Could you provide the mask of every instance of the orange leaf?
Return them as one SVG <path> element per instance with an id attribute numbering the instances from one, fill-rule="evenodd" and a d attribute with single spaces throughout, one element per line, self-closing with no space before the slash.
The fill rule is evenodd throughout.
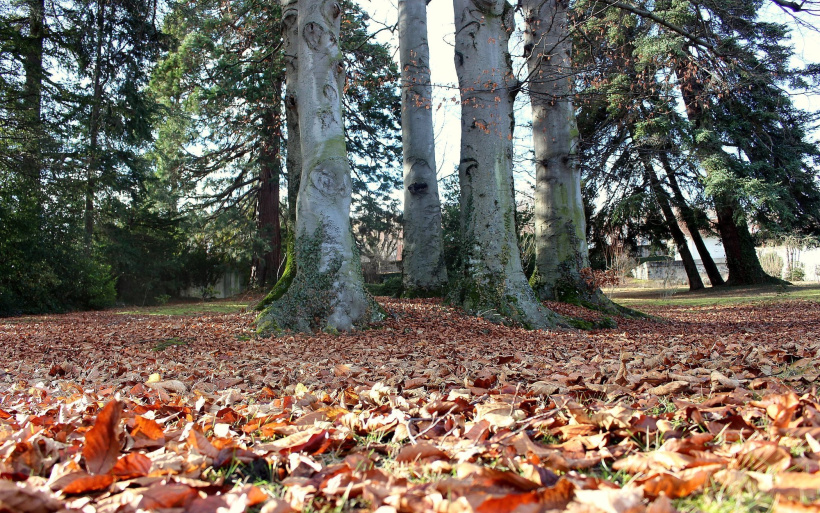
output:
<path id="1" fill-rule="evenodd" d="M 420 460 L 449 460 L 449 456 L 445 453 L 431 444 L 422 442 L 416 445 L 411 445 L 403 447 L 397 456 L 395 461 L 402 463 L 408 463 Z"/>
<path id="2" fill-rule="evenodd" d="M 115 477 L 111 475 L 90 475 L 83 473 L 78 473 L 78 477 L 62 488 L 62 492 L 68 495 L 82 494 L 104 490 L 111 486 L 115 481 Z"/>
<path id="3" fill-rule="evenodd" d="M 130 435 L 135 439 L 134 448 L 151 447 L 162 447 L 165 443 L 165 438 L 163 429 L 158 423 L 153 420 L 145 418 L 141 416 L 135 416 L 135 425 Z"/>
<path id="4" fill-rule="evenodd" d="M 639 482 L 643 487 L 645 494 L 653 499 L 664 493 L 667 497 L 675 499 L 685 497 L 700 489 L 709 479 L 710 473 L 705 471 L 696 471 L 683 478 L 669 473 L 659 473 Z"/>
<path id="5" fill-rule="evenodd" d="M 90 474 L 104 474 L 111 470 L 117 461 L 120 451 L 120 444 L 117 436 L 119 424 L 123 408 L 123 404 L 116 400 L 108 403 L 98 415 L 93 427 L 86 433 L 85 442 L 82 453 L 86 464 L 86 468 Z"/>
<path id="6" fill-rule="evenodd" d="M 139 503 L 139 509 L 144 510 L 165 509 L 185 507 L 199 497 L 197 490 L 189 486 L 180 484 L 168 484 L 162 482 L 154 485 L 145 491 Z"/>
<path id="7" fill-rule="evenodd" d="M 130 479 L 145 476 L 149 474 L 152 466 L 152 461 L 145 455 L 138 453 L 131 453 L 119 459 L 110 472 L 120 479 Z"/>
<path id="8" fill-rule="evenodd" d="M 188 443 L 201 454 L 211 458 L 216 458 L 220 451 L 207 439 L 205 435 L 195 429 L 192 429 L 188 437 Z"/>

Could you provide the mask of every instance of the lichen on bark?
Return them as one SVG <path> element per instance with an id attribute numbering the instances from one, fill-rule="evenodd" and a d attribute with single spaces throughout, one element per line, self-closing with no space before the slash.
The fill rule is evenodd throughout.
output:
<path id="1" fill-rule="evenodd" d="M 586 238 L 586 221 L 581 191 L 581 177 L 576 160 L 578 134 L 573 103 L 572 41 L 568 16 L 569 0 L 522 0 L 518 3 L 522 8 L 526 25 L 524 47 L 529 72 L 527 86 L 529 91 L 533 115 L 533 140 L 536 168 L 535 201 L 535 271 L 529 280 L 539 298 L 580 304 L 610 313 L 638 314 L 614 304 L 597 288 L 588 285 L 581 271 L 590 266 Z"/>
<path id="2" fill-rule="evenodd" d="M 269 305 L 257 321 L 257 331 L 262 334 L 275 334 L 287 331 L 305 332 L 346 330 L 355 327 L 364 327 L 368 323 L 383 319 L 383 312 L 373 298 L 361 286 L 350 285 L 350 276 L 343 276 L 345 264 L 341 257 L 337 256 L 323 262 L 322 246 L 327 239 L 324 227 L 318 227 L 311 237 L 300 237 L 295 246 L 295 260 L 300 262 L 299 269 L 286 293 Z M 358 320 L 348 325 L 337 321 L 342 316 Z M 365 311 L 351 311 L 351 308 L 361 308 L 362 304 Z M 355 268 L 351 274 L 357 274 Z M 362 273 L 359 267 L 358 274 Z"/>

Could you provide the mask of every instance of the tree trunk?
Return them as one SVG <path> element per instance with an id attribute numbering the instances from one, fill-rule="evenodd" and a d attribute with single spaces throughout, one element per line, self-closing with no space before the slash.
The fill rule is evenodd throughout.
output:
<path id="1" fill-rule="evenodd" d="M 281 228 L 279 212 L 279 177 L 280 173 L 279 158 L 281 118 L 278 106 L 268 109 L 264 116 L 266 126 L 264 131 L 266 139 L 263 143 L 260 156 L 260 177 L 259 190 L 257 198 L 258 206 L 258 217 L 257 222 L 260 236 L 269 244 L 269 248 L 255 260 L 253 274 L 256 284 L 263 288 L 267 286 L 268 282 L 274 282 L 278 279 L 282 256 L 281 245 Z M 280 96 L 281 88 L 276 86 L 273 95 L 274 101 L 278 101 Z"/>
<path id="2" fill-rule="evenodd" d="M 94 207 L 96 188 L 96 180 L 99 173 L 99 139 L 102 96 L 102 51 L 104 34 L 105 8 L 106 0 L 98 0 L 96 18 L 96 23 L 94 69 L 92 79 L 93 93 L 89 126 L 89 160 L 86 179 L 84 223 L 85 227 L 85 243 L 89 248 L 92 239 L 94 227 Z"/>
<path id="3" fill-rule="evenodd" d="M 703 264 L 708 277 L 713 287 L 724 285 L 725 281 L 712 256 L 705 244 L 699 230 L 699 224 L 694 210 L 689 205 L 683 195 L 672 167 L 665 153 L 660 152 L 660 160 L 666 174 L 669 185 L 673 193 L 673 199 L 685 223 Z"/>
<path id="4" fill-rule="evenodd" d="M 297 265 L 296 275 L 287 293 L 268 307 L 260 317 L 260 330 L 264 332 L 285 330 L 310 331 L 321 329 L 333 331 L 349 330 L 380 318 L 383 314 L 365 289 L 361 269 L 350 226 L 351 179 L 345 141 L 341 102 L 344 83 L 344 68 L 339 43 L 341 12 L 339 4 L 332 0 L 298 0 L 298 57 L 300 65 L 298 76 L 300 134 L 302 143 L 303 172 L 297 200 L 295 254 Z"/>
<path id="5" fill-rule="evenodd" d="M 687 240 L 684 234 L 680 228 L 676 217 L 669 203 L 669 199 L 666 192 L 662 187 L 660 182 L 651 163 L 644 159 L 643 163 L 646 177 L 649 181 L 657 202 L 663 214 L 669 230 L 681 256 L 688 280 L 691 291 L 700 290 L 705 288 L 702 280 L 698 271 L 697 265 L 689 249 Z"/>
<path id="6" fill-rule="evenodd" d="M 728 285 L 748 285 L 768 283 L 782 283 L 782 280 L 767 275 L 760 264 L 745 216 L 737 216 L 739 206 L 736 199 L 723 194 L 713 198 L 718 221 L 719 231 L 726 255 L 726 263 L 729 270 L 729 277 L 727 281 Z M 681 83 L 681 91 L 689 120 L 697 130 L 708 128 L 708 120 L 705 115 L 701 99 L 703 87 L 696 74 L 685 74 L 679 69 L 677 75 Z M 701 164 L 710 172 L 707 163 L 710 158 L 720 158 L 725 154 L 720 141 L 714 139 L 701 143 L 696 152 Z"/>
<path id="7" fill-rule="evenodd" d="M 282 36 L 286 69 L 285 82 L 285 108 L 287 128 L 286 150 L 287 194 L 288 204 L 286 228 L 287 235 L 286 242 L 285 267 L 280 278 L 264 299 L 256 306 L 257 310 L 262 310 L 283 296 L 288 290 L 296 274 L 297 269 L 295 251 L 296 208 L 302 172 L 302 155 L 298 109 L 298 75 L 299 71 L 298 48 L 298 0 L 281 0 L 282 7 L 283 27 Z"/>
<path id="8" fill-rule="evenodd" d="M 29 33 L 23 63 L 25 78 L 23 97 L 26 125 L 32 132 L 30 141 L 27 145 L 23 163 L 23 171 L 36 189 L 35 196 L 39 198 L 43 166 L 41 160 L 41 146 L 43 132 L 42 121 L 42 84 L 44 76 L 43 59 L 43 53 L 45 34 L 45 23 L 44 19 L 45 5 L 45 0 L 28 0 L 26 4 L 28 8 L 29 26 Z"/>
<path id="9" fill-rule="evenodd" d="M 608 310 L 618 309 L 595 286 L 590 286 L 581 274 L 582 269 L 589 267 L 588 249 L 586 239 L 586 221 L 581 191 L 581 174 L 576 162 L 577 132 L 573 101 L 572 43 L 568 23 L 569 2 L 565 0 L 520 0 L 525 21 L 524 42 L 529 74 L 527 84 L 530 94 L 533 118 L 533 138 L 536 166 L 535 205 L 534 215 L 535 229 L 535 270 L 530 281 L 539 298 L 582 304 L 592 308 Z"/>
<path id="10" fill-rule="evenodd" d="M 785 283 L 778 278 L 772 277 L 765 273 L 759 261 L 751 234 L 745 222 L 737 222 L 736 217 L 737 206 L 732 198 L 716 197 L 715 199 L 719 230 L 726 254 L 729 273 L 727 284 L 731 286 L 742 285 Z"/>
<path id="11" fill-rule="evenodd" d="M 497 321 L 511 321 L 532 328 L 543 328 L 556 324 L 560 318 L 539 303 L 523 272 L 515 233 L 512 161 L 512 132 L 514 125 L 513 102 L 519 86 L 512 74 L 508 43 L 514 22 L 512 6 L 504 0 L 454 0 L 456 34 L 455 39 L 455 58 L 461 95 L 461 157 L 459 169 L 461 193 L 462 242 L 464 268 L 452 296 L 467 310 Z"/>
<path id="12" fill-rule="evenodd" d="M 399 0 L 398 8 L 399 14 L 398 23 L 400 54 L 402 97 L 402 127 L 404 182 L 403 251 L 402 256 L 404 297 L 423 297 L 440 296 L 447 283 L 446 265 L 444 260 L 441 221 L 441 210 L 436 173 L 432 102 L 427 31 L 426 0 Z"/>

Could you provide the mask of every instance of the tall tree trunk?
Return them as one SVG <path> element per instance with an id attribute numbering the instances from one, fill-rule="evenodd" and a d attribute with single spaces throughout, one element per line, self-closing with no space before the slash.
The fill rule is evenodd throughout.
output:
<path id="1" fill-rule="evenodd" d="M 404 293 L 405 297 L 421 297 L 440 296 L 447 283 L 446 265 L 444 259 L 441 220 L 441 210 L 436 173 L 432 101 L 427 34 L 427 23 L 426 0 L 399 0 L 398 9 L 399 13 L 398 22 L 400 54 L 402 97 L 402 127 L 404 182 L 403 248 L 402 255 Z"/>
<path id="2" fill-rule="evenodd" d="M 528 327 L 542 328 L 554 325 L 560 318 L 539 303 L 523 272 L 515 232 L 512 162 L 512 133 L 514 125 L 513 103 L 519 86 L 512 74 L 508 43 L 514 24 L 512 6 L 504 0 L 454 0 L 455 24 L 455 58 L 461 95 L 461 153 L 459 171 L 461 192 L 462 242 L 464 268 L 453 297 L 468 310 L 498 321 L 510 320 Z"/>
<path id="3" fill-rule="evenodd" d="M 298 48 L 299 39 L 298 32 L 298 0 L 281 0 L 283 23 L 282 36 L 286 69 L 285 82 L 285 109 L 287 128 L 286 151 L 287 195 L 288 204 L 286 228 L 286 264 L 281 276 L 266 297 L 256 306 L 257 310 L 263 310 L 273 302 L 281 298 L 289 290 L 297 271 L 295 248 L 296 211 L 302 171 L 302 151 L 298 110 L 299 98 L 298 77 L 299 71 Z"/>
<path id="4" fill-rule="evenodd" d="M 44 75 L 43 60 L 43 53 L 45 34 L 45 0 L 28 0 L 26 4 L 28 9 L 29 33 L 23 60 L 25 79 L 23 98 L 26 126 L 31 129 L 32 136 L 26 148 L 23 165 L 23 171 L 35 188 L 35 196 L 39 198 L 43 167 L 41 159 L 41 148 L 43 131 L 42 122 L 42 87 Z"/>
<path id="5" fill-rule="evenodd" d="M 698 252 L 708 277 L 713 287 L 724 285 L 725 281 L 712 256 L 705 244 L 700 232 L 696 214 L 694 210 L 685 199 L 679 186 L 675 172 L 670 163 L 665 153 L 661 152 L 659 156 L 662 165 L 666 174 L 669 185 L 673 193 L 673 199 L 676 206 L 680 212 Z"/>
<path id="6" fill-rule="evenodd" d="M 595 287 L 590 287 L 580 272 L 589 266 L 585 213 L 581 192 L 581 174 L 576 161 L 577 131 L 573 101 L 572 42 L 568 24 L 569 0 L 520 0 L 525 21 L 525 52 L 529 74 L 527 85 L 530 92 L 533 120 L 533 138 L 536 166 L 535 205 L 534 215 L 535 229 L 535 270 L 531 278 L 531 285 L 541 299 L 565 301 L 608 310 L 618 309 Z"/>
<path id="7" fill-rule="evenodd" d="M 257 221 L 260 234 L 269 245 L 269 249 L 255 260 L 253 273 L 256 283 L 263 288 L 267 286 L 269 282 L 274 282 L 278 279 L 282 256 L 281 245 L 281 227 L 279 211 L 280 142 L 281 118 L 279 105 L 267 109 L 264 115 L 265 123 L 265 140 L 262 147 L 260 157 L 260 181 L 257 199 L 258 205 L 258 217 Z M 275 87 L 273 93 L 273 100 L 279 102 L 281 87 Z"/>
<path id="8" fill-rule="evenodd" d="M 96 23 L 94 69 L 92 79 L 93 93 L 89 126 L 89 158 L 86 181 L 84 223 L 85 221 L 85 245 L 90 248 L 94 227 L 94 207 L 96 188 L 96 181 L 99 174 L 99 140 L 102 94 L 102 50 L 103 44 L 106 0 L 98 0 L 96 18 Z"/>
<path id="9" fill-rule="evenodd" d="M 715 198 L 718 227 L 726 254 L 726 261 L 729 272 L 727 285 L 745 285 L 783 283 L 779 278 L 772 277 L 765 273 L 759 261 L 752 236 L 748 229 L 745 219 L 739 223 L 735 215 L 738 207 L 734 199 L 723 196 L 719 196 Z"/>
<path id="10" fill-rule="evenodd" d="M 729 270 L 729 277 L 727 281 L 728 285 L 748 285 L 768 283 L 782 283 L 782 280 L 767 275 L 760 264 L 745 215 L 738 215 L 740 209 L 737 199 L 726 193 L 713 197 L 718 223 L 718 228 L 726 255 L 726 263 Z M 680 68 L 676 73 L 681 85 L 681 91 L 689 121 L 698 130 L 708 129 L 708 119 L 702 105 L 703 86 L 696 73 L 685 74 Z M 701 143 L 695 152 L 708 174 L 710 160 L 722 159 L 725 154 L 720 141 L 713 138 L 711 140 Z"/>
<path id="11" fill-rule="evenodd" d="M 297 202 L 295 252 L 297 267 L 296 275 L 287 293 L 268 307 L 260 316 L 259 326 L 263 332 L 284 330 L 309 331 L 318 329 L 349 330 L 380 318 L 382 314 L 372 297 L 365 290 L 358 253 L 355 247 L 350 224 L 350 207 L 352 188 L 349 163 L 347 156 L 341 102 L 344 83 L 344 68 L 339 43 L 341 6 L 333 0 L 298 0 L 298 57 L 300 65 L 298 76 L 299 103 L 298 108 L 302 146 L 303 171 Z"/>
<path id="12" fill-rule="evenodd" d="M 691 291 L 699 290 L 705 288 L 702 280 L 698 271 L 697 265 L 689 249 L 687 240 L 683 232 L 680 228 L 674 212 L 669 203 L 669 199 L 659 180 L 651 163 L 644 157 L 642 162 L 645 170 L 645 175 L 649 182 L 657 202 L 662 212 L 668 228 L 680 253 Z"/>

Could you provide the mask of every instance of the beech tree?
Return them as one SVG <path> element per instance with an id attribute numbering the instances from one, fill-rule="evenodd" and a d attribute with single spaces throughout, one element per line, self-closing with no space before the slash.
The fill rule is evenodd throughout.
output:
<path id="1" fill-rule="evenodd" d="M 359 258 L 351 232 L 350 209 L 352 188 L 342 113 L 342 97 L 344 86 L 344 64 L 339 42 L 342 11 L 340 5 L 332 0 L 297 0 L 298 41 L 297 46 L 299 69 L 297 76 L 299 96 L 297 108 L 299 118 L 303 168 L 297 202 L 295 244 L 296 275 L 286 294 L 262 311 L 258 323 L 261 332 L 288 330 L 302 331 L 325 330 L 348 330 L 380 318 L 382 314 L 372 297 L 365 291 Z"/>
<path id="2" fill-rule="evenodd" d="M 461 152 L 459 169 L 463 274 L 457 277 L 453 298 L 467 310 L 495 320 L 508 320 L 533 328 L 543 328 L 556 324 L 560 318 L 540 304 L 523 272 L 516 238 L 512 164 L 512 133 L 514 126 L 513 103 L 520 86 L 512 73 L 508 42 L 514 26 L 513 6 L 505 0 L 454 0 L 455 26 L 455 59 L 461 98 Z"/>
<path id="3" fill-rule="evenodd" d="M 529 73 L 527 80 L 533 114 L 533 139 L 536 167 L 535 196 L 535 271 L 531 279 L 533 287 L 542 299 L 567 300 L 586 288 L 579 271 L 589 265 L 583 204 L 581 195 L 580 172 L 576 164 L 577 130 L 572 99 L 573 87 L 573 75 L 571 57 L 571 42 L 567 14 L 570 3 L 566 0 L 521 0 L 525 22 L 525 52 Z"/>
<path id="4" fill-rule="evenodd" d="M 398 6 L 398 20 L 402 97 L 402 130 L 404 177 L 403 249 L 402 255 L 404 295 L 408 297 L 440 296 L 447 281 L 441 223 L 441 209 L 436 174 L 433 114 L 431 106 L 432 92 L 430 77 L 426 5 L 429 0 L 400 0 Z"/>
<path id="5" fill-rule="evenodd" d="M 535 226 L 535 269 L 530 281 L 538 296 L 542 299 L 579 303 L 598 309 L 627 312 L 613 303 L 593 284 L 587 282 L 581 271 L 590 267 L 586 230 L 586 218 L 577 156 L 578 136 L 573 98 L 575 91 L 574 82 L 576 77 L 572 60 L 572 36 L 569 25 L 569 0 L 521 0 L 525 25 L 524 37 L 525 43 L 524 51 L 529 73 L 526 82 L 529 91 L 532 110 L 532 127 L 536 169 L 534 222 Z"/>

